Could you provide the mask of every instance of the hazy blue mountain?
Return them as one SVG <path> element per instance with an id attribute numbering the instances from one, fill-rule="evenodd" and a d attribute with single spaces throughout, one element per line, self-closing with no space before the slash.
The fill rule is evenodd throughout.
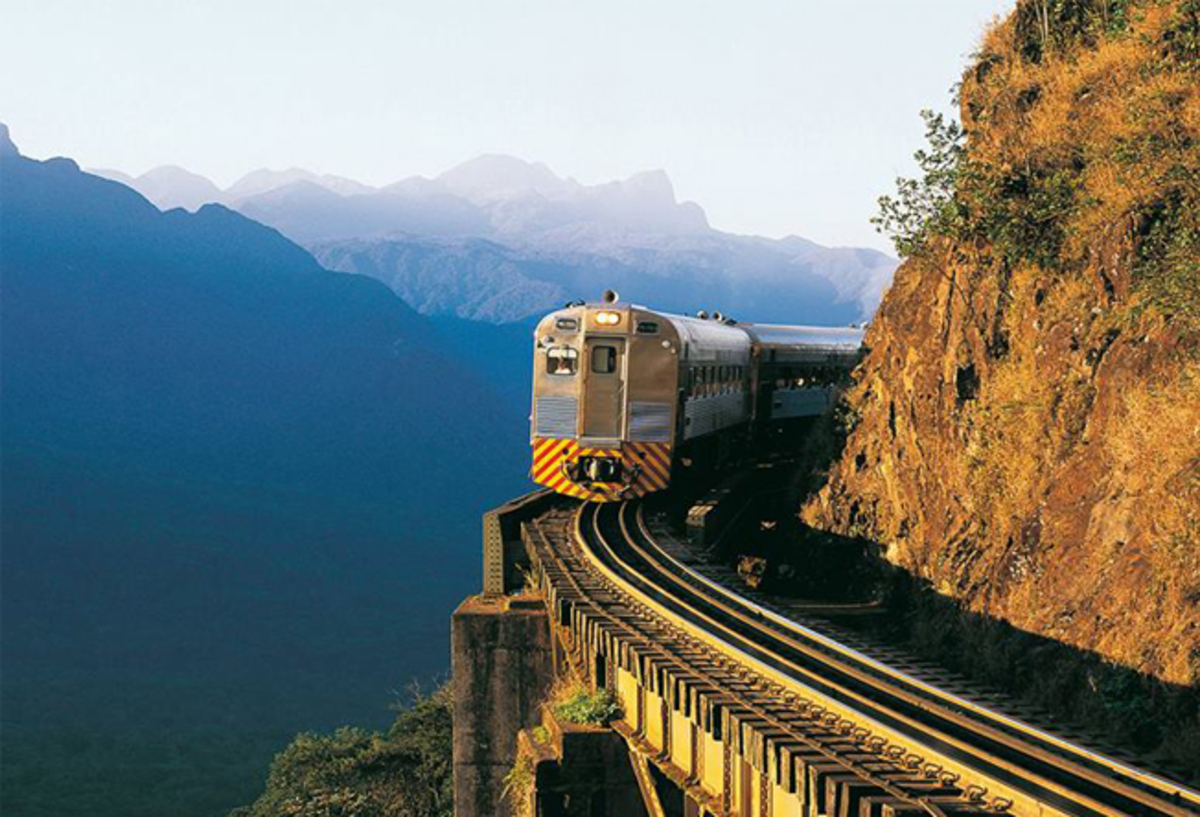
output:
<path id="1" fill-rule="evenodd" d="M 865 307 L 850 293 L 844 294 L 808 260 L 796 260 L 754 240 L 715 234 L 671 242 L 643 242 L 650 246 L 599 245 L 589 236 L 578 237 L 574 247 L 560 234 L 557 248 L 534 245 L 513 246 L 475 239 L 357 239 L 309 244 L 309 248 L 325 267 L 368 275 L 383 281 L 419 312 L 499 323 L 522 319 L 578 298 L 595 299 L 606 288 L 616 288 L 624 299 L 683 314 L 715 309 L 744 320 L 839 325 L 861 320 Z"/>
<path id="2" fill-rule="evenodd" d="M 374 192 L 375 188 L 352 179 L 328 174 L 319 175 L 301 168 L 292 168 L 282 171 L 263 169 L 253 171 L 242 177 L 223 192 L 220 201 L 231 203 L 265 193 L 299 182 L 308 182 L 342 196 L 359 195 Z"/>
<path id="3" fill-rule="evenodd" d="M 212 182 L 206 178 L 177 166 L 160 166 L 134 178 L 118 171 L 99 169 L 91 172 L 97 175 L 119 182 L 133 188 L 162 210 L 179 207 L 193 212 L 205 204 L 222 200 L 222 191 Z"/>
<path id="4" fill-rule="evenodd" d="M 554 199 L 568 196 L 581 186 L 572 180 L 559 179 L 544 163 L 532 163 L 510 156 L 499 154 L 484 154 L 461 164 L 440 174 L 435 181 L 441 187 L 476 204 L 532 194 Z"/>
<path id="5" fill-rule="evenodd" d="M 125 185 L 136 189 L 137 179 L 130 175 L 118 170 L 107 168 L 88 168 L 87 172 Z"/>
<path id="6" fill-rule="evenodd" d="M 842 322 L 870 318 L 898 261 L 882 253 L 864 248 L 829 248 L 795 236 L 779 240 L 728 234 L 712 229 L 700 205 L 677 201 L 671 181 L 663 171 L 642 172 L 624 180 L 592 185 L 557 176 L 546 165 L 488 153 L 431 178 L 413 177 L 376 189 L 352 181 L 296 169 L 281 172 L 255 171 L 221 194 L 219 199 L 317 252 L 328 267 L 370 274 L 384 281 L 420 312 L 492 321 L 513 320 L 557 304 L 564 297 L 591 297 L 607 285 L 621 284 L 628 295 L 670 309 L 718 309 L 756 320 Z M 705 292 L 703 304 L 682 295 Z"/>
<path id="7" fill-rule="evenodd" d="M 161 209 L 165 210 L 179 207 L 193 212 L 206 203 L 219 203 L 231 205 L 296 184 L 311 185 L 339 196 L 351 196 L 373 193 L 377 189 L 348 178 L 328 174 L 320 175 L 298 167 L 280 171 L 261 169 L 248 173 L 223 190 L 207 178 L 173 165 L 157 167 L 137 177 L 113 169 L 91 168 L 88 172 L 132 187 Z"/>
<path id="8" fill-rule="evenodd" d="M 402 195 L 387 191 L 374 194 L 342 196 L 311 181 L 302 180 L 238 201 L 235 206 L 238 211 L 255 220 L 274 227 L 295 240 L 318 241 L 365 237 L 392 236 L 398 233 L 428 236 L 464 236 L 490 232 L 486 215 L 467 201 L 443 192 L 418 195 Z"/>
<path id="9" fill-rule="evenodd" d="M 363 219 L 357 236 L 344 235 L 356 225 L 353 218 L 338 220 L 328 214 L 311 230 L 289 218 L 288 208 L 247 212 L 305 244 L 327 267 L 377 276 L 420 312 L 499 322 L 524 317 L 574 298 L 591 298 L 607 286 L 616 286 L 626 298 L 676 311 L 718 310 L 750 320 L 836 324 L 868 319 L 890 281 L 896 260 L 874 250 L 829 248 L 796 237 L 780 240 L 733 235 L 712 229 L 698 204 L 677 201 L 669 178 L 660 171 L 641 173 L 623 181 L 589 186 L 557 177 L 544 166 L 502 156 L 483 156 L 430 180 L 414 178 L 384 190 L 430 201 L 437 191 L 460 196 L 486 215 L 486 229 L 459 221 L 453 228 L 434 231 L 398 225 L 389 236 L 385 221 Z M 330 239 L 329 223 L 337 223 L 341 237 Z M 345 200 L 330 203 L 344 213 L 350 206 Z M 430 212 L 444 212 L 442 203 Z"/>
<path id="10" fill-rule="evenodd" d="M 4 563 L 0 579 L 0 660 L 3 664 L 0 794 L 7 815 L 212 815 L 254 799 L 269 759 L 298 731 L 352 722 L 378 727 L 390 721 L 387 706 L 411 678 L 446 671 L 448 612 L 479 580 L 478 512 L 522 489 L 527 452 L 524 407 L 484 383 L 494 364 L 481 360 L 517 342 L 496 327 L 480 360 L 470 359 L 470 328 L 432 325 L 374 279 L 328 271 L 282 235 L 220 206 L 162 212 L 127 186 L 83 173 L 67 158 L 39 162 L 20 157 L 3 130 L 0 134 L 0 444 L 0 526 Z"/>
<path id="11" fill-rule="evenodd" d="M 424 314 L 498 323 L 516 321 L 545 310 L 548 305 L 558 305 L 570 298 L 569 289 L 557 279 L 573 271 L 570 267 L 538 261 L 516 250 L 494 242 L 478 239 L 415 239 L 381 240 L 357 239 L 311 245 L 312 250 L 325 266 L 370 276 L 388 285 L 407 303 Z"/>

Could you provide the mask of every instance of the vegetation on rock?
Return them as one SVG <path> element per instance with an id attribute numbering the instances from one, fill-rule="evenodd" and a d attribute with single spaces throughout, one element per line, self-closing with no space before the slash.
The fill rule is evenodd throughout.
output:
<path id="1" fill-rule="evenodd" d="M 583 689 L 578 689 L 566 696 L 553 707 L 554 715 L 560 720 L 568 723 L 592 725 L 604 725 L 620 716 L 620 707 L 615 697 L 609 690 L 602 688 L 593 692 Z"/>
<path id="2" fill-rule="evenodd" d="M 264 792 L 253 805 L 232 811 L 229 817 L 335 817 L 342 816 L 368 817 L 451 817 L 453 808 L 451 742 L 453 737 L 450 688 L 444 687 L 425 697 L 416 692 L 411 706 L 402 710 L 387 733 L 374 733 L 346 726 L 329 735 L 304 733 L 274 759 Z"/>

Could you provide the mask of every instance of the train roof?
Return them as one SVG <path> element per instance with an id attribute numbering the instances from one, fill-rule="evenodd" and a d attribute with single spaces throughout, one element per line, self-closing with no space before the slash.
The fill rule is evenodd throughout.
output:
<path id="1" fill-rule="evenodd" d="M 752 342 L 740 326 L 730 325 L 718 321 L 675 315 L 667 313 L 656 313 L 672 324 L 681 339 L 692 346 L 715 350 L 719 349 L 740 352 L 748 354 Z"/>
<path id="2" fill-rule="evenodd" d="M 681 340 L 692 349 L 726 353 L 744 353 L 751 346 L 770 352 L 772 359 L 781 360 L 796 358 L 848 362 L 856 359 L 862 350 L 864 329 L 856 327 L 836 327 L 743 323 L 715 319 L 685 316 L 659 311 L 639 304 L 619 302 L 594 302 L 569 304 L 565 311 L 578 307 L 589 309 L 632 309 L 655 316 L 671 324 Z"/>
<path id="3" fill-rule="evenodd" d="M 863 342 L 864 330 L 856 327 L 834 327 L 800 326 L 765 324 L 737 324 L 737 326 L 747 332 L 755 344 L 764 347 L 793 347 L 797 346 L 814 347 L 833 352 L 856 353 L 861 349 Z"/>

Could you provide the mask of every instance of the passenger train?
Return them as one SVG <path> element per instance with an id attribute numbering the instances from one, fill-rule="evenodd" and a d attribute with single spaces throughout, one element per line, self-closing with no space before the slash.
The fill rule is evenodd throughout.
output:
<path id="1" fill-rule="evenodd" d="M 718 314 L 684 318 L 621 302 L 615 292 L 607 291 L 601 303 L 575 302 L 542 318 L 535 331 L 531 440 L 533 481 L 565 495 L 600 502 L 638 497 L 668 488 L 675 470 L 700 460 L 717 458 L 786 421 L 819 415 L 830 408 L 837 389 L 861 357 L 863 330 L 854 327 L 834 328 L 738 323 Z"/>

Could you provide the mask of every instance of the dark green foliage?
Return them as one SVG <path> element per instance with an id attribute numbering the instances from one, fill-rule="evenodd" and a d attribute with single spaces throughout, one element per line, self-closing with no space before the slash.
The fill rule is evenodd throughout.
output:
<path id="1" fill-rule="evenodd" d="M 277 817 L 282 814 L 303 817 L 452 817 L 452 717 L 449 688 L 445 687 L 426 697 L 415 693 L 412 706 L 402 711 L 386 735 L 346 726 L 329 735 L 302 733 L 276 758 L 269 773 L 265 791 L 253 805 L 235 810 L 229 817 Z"/>
<path id="2" fill-rule="evenodd" d="M 928 110 L 920 112 L 925 121 L 928 147 L 913 154 L 923 174 L 920 179 L 897 178 L 897 196 L 881 196 L 879 214 L 871 220 L 880 231 L 890 236 L 900 256 L 912 257 L 921 253 L 935 236 L 965 242 L 988 242 L 1008 261 L 1029 261 L 1049 268 L 1057 265 L 1066 234 L 1065 223 L 1075 208 L 1081 165 L 1065 167 L 1031 165 L 1019 168 L 1000 168 L 972 159 L 966 147 L 966 136 L 960 125 Z"/>
<path id="3" fill-rule="evenodd" d="M 1155 203 L 1142 217 L 1137 257 L 1134 266 L 1135 284 L 1146 297 L 1147 302 L 1163 312 L 1191 323 L 1200 323 L 1200 214 L 1200 200 L 1178 192 L 1167 200 Z"/>
<path id="4" fill-rule="evenodd" d="M 1092 45 L 1101 37 L 1120 33 L 1128 28 L 1130 0 L 1022 0 L 1016 11 L 1016 32 L 1019 52 L 1023 58 L 1031 62 L 1039 62 L 1048 51 L 1060 51 L 1077 44 Z"/>
<path id="5" fill-rule="evenodd" d="M 1193 70 L 1200 66 L 1200 0 L 1186 0 L 1180 7 L 1171 26 L 1163 35 L 1161 39 L 1164 56 L 1182 68 Z"/>
<path id="6" fill-rule="evenodd" d="M 554 708 L 554 715 L 562 721 L 579 724 L 603 725 L 620 716 L 620 707 L 612 693 L 605 689 L 600 689 L 593 693 L 582 690 L 575 693 Z"/>
<path id="7" fill-rule="evenodd" d="M 995 248 L 1008 262 L 1028 261 L 1046 268 L 1055 268 L 1061 262 L 1061 252 L 1066 235 L 1066 223 L 1076 207 L 1076 192 L 1080 184 L 1078 168 L 1032 167 L 1006 170 L 965 161 L 959 195 L 964 216 L 958 224 L 958 233 L 947 233 L 952 237 L 982 239 Z"/>
<path id="8" fill-rule="evenodd" d="M 923 175 L 920 179 L 897 178 L 897 195 L 879 197 L 879 214 L 870 220 L 880 232 L 888 234 L 901 257 L 915 256 L 932 235 L 944 235 L 953 231 L 960 220 L 959 207 L 954 195 L 962 158 L 965 152 L 965 134 L 958 123 L 930 110 L 922 110 L 921 116 L 925 122 L 928 149 L 919 149 L 914 156 Z"/>

